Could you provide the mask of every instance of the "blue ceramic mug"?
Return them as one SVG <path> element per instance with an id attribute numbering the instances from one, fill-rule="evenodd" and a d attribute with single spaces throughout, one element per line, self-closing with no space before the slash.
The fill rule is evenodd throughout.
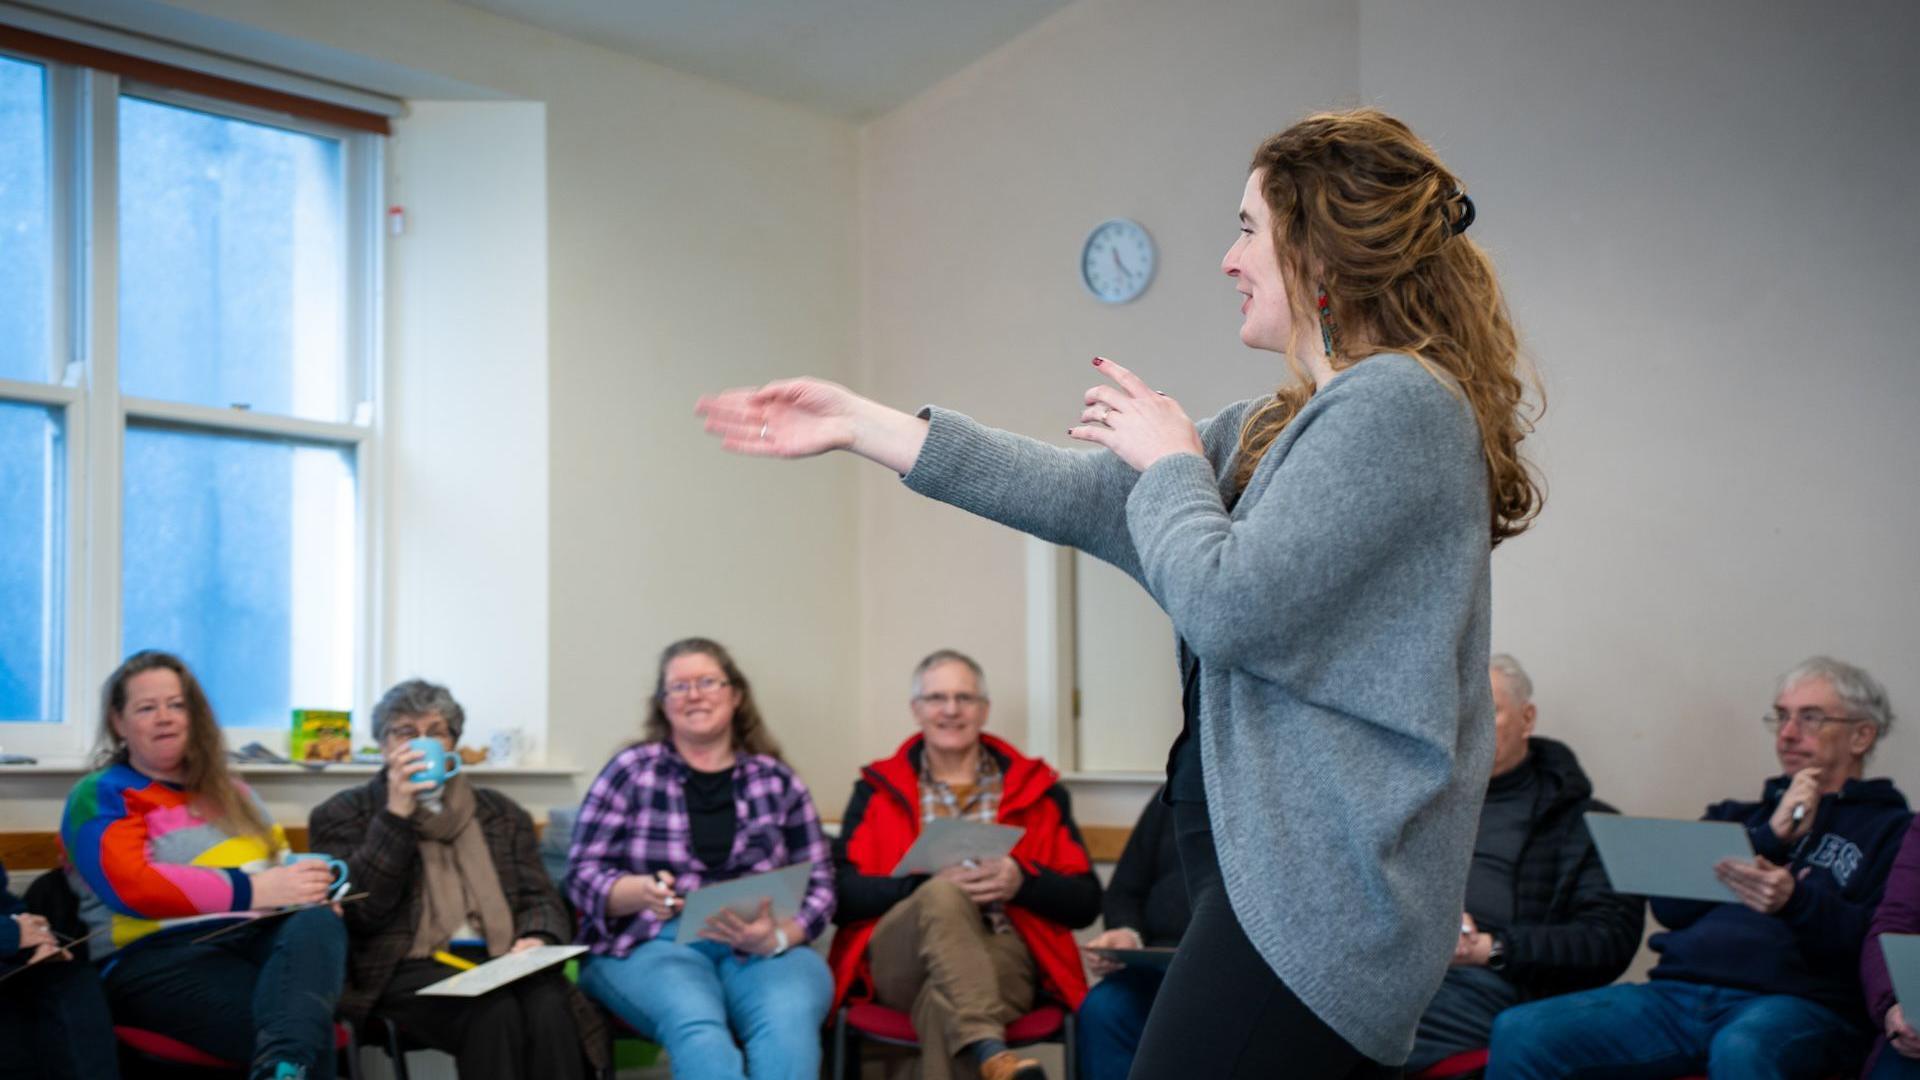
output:
<path id="1" fill-rule="evenodd" d="M 349 869 L 346 861 L 320 853 L 303 853 L 287 852 L 282 858 L 283 863 L 289 865 L 299 861 L 313 860 L 324 861 L 332 872 L 333 882 L 329 893 L 330 899 L 338 899 L 346 893 L 350 885 L 348 879 Z"/>
<path id="2" fill-rule="evenodd" d="M 408 747 L 423 754 L 425 758 L 408 777 L 413 782 L 430 782 L 439 785 L 461 772 L 461 759 L 457 753 L 446 748 L 439 738 L 431 736 L 423 736 L 409 741 Z"/>

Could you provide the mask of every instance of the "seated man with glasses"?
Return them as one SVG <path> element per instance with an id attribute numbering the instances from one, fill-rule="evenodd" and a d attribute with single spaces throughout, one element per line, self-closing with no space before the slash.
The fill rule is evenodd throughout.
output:
<path id="1" fill-rule="evenodd" d="M 984 677 L 975 660 L 944 649 L 925 657 L 913 671 L 911 706 L 920 730 L 890 757 L 867 766 L 857 782 L 833 847 L 839 900 L 832 954 L 836 1004 L 851 993 L 911 1014 L 922 1052 L 921 1075 L 927 1080 L 976 1074 L 990 1080 L 1037 1080 L 1045 1075 L 1038 1063 L 1013 1053 L 1005 1044 L 1005 1027 L 1045 996 L 1077 1009 L 1088 988 L 1071 930 L 1087 926 L 1100 914 L 1101 889 L 1054 768 L 983 732 L 990 711 Z M 1026 831 L 1008 857 L 906 878 L 889 876 L 927 823 L 939 818 L 965 818 L 1019 827 Z"/>
<path id="2" fill-rule="evenodd" d="M 1744 824 L 1757 854 L 1753 860 L 1723 860 L 1714 872 L 1739 901 L 1720 903 L 1654 897 L 1651 912 L 1669 930 L 1650 939 L 1661 958 L 1646 984 L 1620 985 L 1531 1003 L 1507 1011 L 1495 1022 L 1488 1078 L 1604 1075 L 1677 1076 L 1705 1071 L 1716 1077 L 1819 1077 L 1857 1070 L 1871 1034 L 1857 971 L 1861 945 L 1911 816 L 1905 799 L 1888 779 L 1864 780 L 1865 761 L 1894 719 L 1885 689 L 1866 672 L 1837 660 L 1816 656 L 1782 676 L 1772 712 L 1765 717 L 1783 773 L 1767 781 L 1759 802 L 1725 801 L 1709 808 L 1706 818 Z"/>

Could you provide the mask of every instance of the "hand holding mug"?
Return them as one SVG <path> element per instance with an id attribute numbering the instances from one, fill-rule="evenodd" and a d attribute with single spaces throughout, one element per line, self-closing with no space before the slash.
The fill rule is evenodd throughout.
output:
<path id="1" fill-rule="evenodd" d="M 271 911 L 284 907 L 314 904 L 327 900 L 335 886 L 335 870 L 328 862 L 317 859 L 302 859 L 251 874 L 253 910 Z"/>
<path id="2" fill-rule="evenodd" d="M 413 779 L 413 775 L 423 767 L 427 756 L 410 743 L 397 745 L 388 749 L 385 754 L 387 785 L 387 809 L 397 817 L 410 818 L 417 806 L 419 796 L 438 787 L 438 781 Z"/>

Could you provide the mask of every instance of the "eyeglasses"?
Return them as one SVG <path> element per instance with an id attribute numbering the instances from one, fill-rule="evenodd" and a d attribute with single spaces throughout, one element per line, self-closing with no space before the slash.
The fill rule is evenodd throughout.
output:
<path id="1" fill-rule="evenodd" d="M 452 738 L 451 730 L 444 727 L 417 728 L 411 725 L 397 724 L 387 728 L 387 738 L 406 742 L 421 737 L 430 737 L 445 740 Z"/>
<path id="2" fill-rule="evenodd" d="M 723 677 L 705 676 L 692 680 L 681 680 L 667 683 L 664 688 L 664 695 L 669 698 L 684 698 L 697 689 L 704 694 L 712 694 L 733 684 Z"/>
<path id="3" fill-rule="evenodd" d="M 950 693 L 923 694 L 913 699 L 915 703 L 943 710 L 950 705 L 963 709 L 969 708 L 986 702 L 987 698 L 982 695 L 964 692 Z"/>
<path id="4" fill-rule="evenodd" d="M 1842 716 L 1831 716 L 1818 709 L 1810 709 L 1794 713 L 1779 711 L 1763 715 L 1761 721 L 1768 730 L 1776 734 L 1790 722 L 1797 723 L 1802 730 L 1810 734 L 1817 735 L 1831 724 L 1860 722 L 1863 718 Z"/>

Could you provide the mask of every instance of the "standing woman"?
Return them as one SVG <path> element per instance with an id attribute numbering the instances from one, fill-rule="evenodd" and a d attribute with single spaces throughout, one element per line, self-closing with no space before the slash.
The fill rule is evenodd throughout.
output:
<path id="1" fill-rule="evenodd" d="M 148 650 L 130 656 L 104 685 L 97 770 L 82 778 L 68 797 L 61 832 L 80 895 L 80 915 L 94 932 L 89 953 L 101 966 L 114 1021 L 163 1033 L 214 1056 L 247 1064 L 253 1078 L 332 1078 L 335 1074 L 333 1013 L 343 982 L 347 935 L 339 916 L 325 905 L 230 930 L 211 940 L 205 921 L 169 928 L 159 920 L 223 913 L 267 912 L 326 900 L 333 883 L 328 865 L 315 859 L 280 865 L 287 839 L 251 790 L 227 773 L 225 742 L 206 696 L 186 664 L 170 654 Z"/>
<path id="2" fill-rule="evenodd" d="M 911 489 L 1110 562 L 1139 580 L 1170 615 L 1179 639 L 1186 727 L 1170 752 L 1168 790 L 1194 917 L 1149 1020 L 1132 1076 L 1367 1076 L 1407 1058 L 1419 1015 L 1447 970 L 1492 752 L 1493 708 L 1488 677 L 1491 547 L 1528 526 L 1541 495 L 1516 450 L 1526 431 L 1515 335 L 1489 261 L 1464 233 L 1474 212 L 1457 179 L 1403 123 L 1372 109 L 1311 116 L 1257 148 L 1240 207 L 1240 234 L 1221 264 L 1242 297 L 1242 343 L 1286 355 L 1293 377 L 1270 396 L 1237 404 L 1195 426 L 1177 403 L 1108 359 L 1093 364 L 1113 382 L 1089 389 L 1073 437 L 1104 449 L 1083 455 L 993 429 L 937 407 L 910 416 L 815 379 L 715 394 L 699 404 L 708 428 L 736 452 L 794 458 L 843 448 L 896 470 Z"/>

